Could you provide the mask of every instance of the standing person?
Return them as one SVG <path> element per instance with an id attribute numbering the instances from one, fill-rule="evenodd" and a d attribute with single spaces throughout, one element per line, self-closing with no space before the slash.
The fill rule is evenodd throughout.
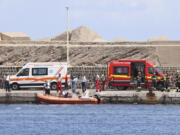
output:
<path id="1" fill-rule="evenodd" d="M 71 89 L 74 94 L 73 88 L 74 86 L 74 80 L 73 82 L 74 76 L 72 73 L 70 77 L 71 79 Z"/>
<path id="2" fill-rule="evenodd" d="M 171 87 L 174 86 L 174 74 L 172 73 L 169 78 L 169 84 Z"/>
<path id="3" fill-rule="evenodd" d="M 154 73 L 152 77 L 151 78 L 152 82 L 152 86 L 154 89 L 155 90 L 156 90 L 157 84 L 157 79 L 158 79 L 155 73 Z"/>
<path id="4" fill-rule="evenodd" d="M 82 91 L 83 93 L 87 90 L 86 89 L 87 80 L 85 75 L 83 75 L 82 78 Z"/>
<path id="5" fill-rule="evenodd" d="M 44 85 L 45 93 L 46 95 L 50 95 L 50 81 L 48 81 L 46 80 Z"/>
<path id="6" fill-rule="evenodd" d="M 176 87 L 176 91 L 179 92 L 180 92 L 180 74 L 176 74 L 176 84 L 175 82 Z"/>
<path id="7" fill-rule="evenodd" d="M 161 88 L 160 87 L 161 91 L 161 92 L 165 91 L 165 78 L 163 76 L 160 80 Z"/>
<path id="8" fill-rule="evenodd" d="M 99 92 L 100 91 L 99 82 L 100 78 L 98 74 L 96 76 L 96 92 Z"/>
<path id="9" fill-rule="evenodd" d="M 166 72 L 165 77 L 165 87 L 167 92 L 171 91 L 170 90 L 169 85 L 169 80 L 170 78 L 168 72 Z"/>
<path id="10" fill-rule="evenodd" d="M 59 75 L 57 77 L 57 93 L 59 93 L 59 95 L 62 95 L 62 80 L 61 73 L 59 73 Z"/>
<path id="11" fill-rule="evenodd" d="M 68 77 L 66 73 L 65 80 L 65 90 L 68 90 Z"/>
<path id="12" fill-rule="evenodd" d="M 9 75 L 5 75 L 4 77 L 5 81 L 5 86 L 6 92 L 10 92 L 10 86 L 9 82 L 10 78 Z"/>
<path id="13" fill-rule="evenodd" d="M 142 77 L 141 72 L 138 72 L 137 79 L 137 88 L 139 92 L 141 88 Z"/>
<path id="14" fill-rule="evenodd" d="M 102 83 L 102 91 L 104 91 L 106 82 L 106 79 L 103 73 L 101 77 Z"/>
<path id="15" fill-rule="evenodd" d="M 78 80 L 78 78 L 76 76 L 72 76 L 72 93 L 76 93 L 76 84 Z"/>

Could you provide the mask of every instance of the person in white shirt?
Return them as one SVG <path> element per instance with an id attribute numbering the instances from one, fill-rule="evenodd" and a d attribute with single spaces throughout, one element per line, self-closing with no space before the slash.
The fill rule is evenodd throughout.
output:
<path id="1" fill-rule="evenodd" d="M 75 76 L 72 76 L 71 80 L 72 78 L 72 92 L 75 93 L 76 93 L 76 84 L 78 80 L 79 79 Z"/>
<path id="2" fill-rule="evenodd" d="M 82 92 L 84 93 L 86 90 L 86 86 L 87 80 L 85 75 L 83 76 L 82 77 Z"/>
<path id="3" fill-rule="evenodd" d="M 5 75 L 4 77 L 5 81 L 5 86 L 6 92 L 10 92 L 10 86 L 9 82 L 10 80 L 10 76 L 9 75 Z"/>

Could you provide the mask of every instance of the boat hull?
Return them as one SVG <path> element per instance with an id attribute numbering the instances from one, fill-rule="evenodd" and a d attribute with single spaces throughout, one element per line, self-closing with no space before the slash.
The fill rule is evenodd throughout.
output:
<path id="1" fill-rule="evenodd" d="M 49 95 L 37 94 L 37 99 L 40 101 L 50 104 L 97 104 L 99 103 L 97 99 L 95 98 L 90 98 L 86 99 L 80 98 L 68 98 L 53 96 Z"/>

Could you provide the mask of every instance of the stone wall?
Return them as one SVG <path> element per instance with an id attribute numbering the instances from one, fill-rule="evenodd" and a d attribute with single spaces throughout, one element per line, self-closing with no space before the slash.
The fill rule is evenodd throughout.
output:
<path id="1" fill-rule="evenodd" d="M 180 66 L 180 60 L 179 62 L 180 54 L 180 41 L 154 41 L 152 42 L 71 42 L 69 47 L 70 51 L 70 64 L 73 66 L 101 66 L 112 60 L 123 59 L 145 59 L 151 61 L 159 66 Z M 53 41 L 49 42 L 43 41 L 0 41 L 0 65 L 5 66 L 21 66 L 25 63 L 30 62 L 51 62 L 66 61 L 66 42 Z"/>
<path id="2" fill-rule="evenodd" d="M 12 75 L 16 74 L 19 70 L 20 69 L 22 68 L 20 67 L 0 67 L 0 88 L 4 88 L 4 82 L 5 78 L 3 78 L 7 75 Z"/>

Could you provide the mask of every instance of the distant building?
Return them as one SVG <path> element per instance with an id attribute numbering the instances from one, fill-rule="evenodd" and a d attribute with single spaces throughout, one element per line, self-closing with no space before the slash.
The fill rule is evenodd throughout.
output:
<path id="1" fill-rule="evenodd" d="M 22 40 L 20 41 L 25 40 L 31 40 L 29 36 L 26 34 L 22 32 L 1 32 L 0 35 L 0 39 L 3 40 Z"/>

